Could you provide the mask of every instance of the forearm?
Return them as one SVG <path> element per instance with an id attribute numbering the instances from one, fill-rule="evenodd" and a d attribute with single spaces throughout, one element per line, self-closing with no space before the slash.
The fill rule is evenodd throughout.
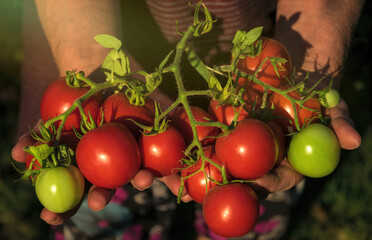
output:
<path id="1" fill-rule="evenodd" d="M 118 2 L 115 0 L 99 1 L 91 0 L 74 0 L 58 1 L 37 0 L 35 1 L 24 1 L 23 30 L 23 56 L 21 88 L 21 97 L 19 113 L 18 132 L 18 136 L 27 131 L 27 126 L 33 127 L 36 122 L 39 118 L 39 106 L 44 91 L 50 82 L 65 74 L 66 71 L 75 69 L 84 71 L 88 75 L 99 68 L 108 50 L 102 47 L 94 41 L 94 35 L 102 33 L 106 33 L 118 36 L 120 35 L 120 23 Z"/>
<path id="2" fill-rule="evenodd" d="M 337 1 L 315 0 L 310 1 L 296 0 L 278 0 L 276 32 L 276 38 L 284 44 L 288 49 L 292 57 L 292 61 L 301 79 L 309 71 L 311 78 L 311 83 L 313 83 L 325 75 L 334 77 L 335 87 L 339 86 L 343 65 L 352 34 L 353 28 L 357 22 L 364 0 L 341 0 Z"/>
<path id="3" fill-rule="evenodd" d="M 36 0 L 36 4 L 40 20 L 58 68 L 59 74 L 64 75 L 66 71 L 74 69 L 81 70 L 88 75 L 98 68 L 106 55 L 108 50 L 102 47 L 94 40 L 94 36 L 98 34 L 104 33 L 120 37 L 120 13 L 119 2 L 115 0 L 70 0 L 58 1 Z"/>

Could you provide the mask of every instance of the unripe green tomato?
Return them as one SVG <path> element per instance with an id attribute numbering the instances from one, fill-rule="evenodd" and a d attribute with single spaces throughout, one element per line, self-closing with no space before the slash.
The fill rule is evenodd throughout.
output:
<path id="1" fill-rule="evenodd" d="M 324 125 L 317 123 L 313 123 L 306 127 L 294 136 L 290 143 L 288 153 L 288 159 L 295 170 L 307 177 L 318 178 L 326 176 L 332 173 L 339 163 L 340 151 L 340 145 L 338 139 L 331 129 Z"/>
<path id="2" fill-rule="evenodd" d="M 72 209 L 79 203 L 83 196 L 85 183 L 84 178 L 77 167 L 70 165 L 67 167 L 56 167 L 48 169 L 43 170 L 38 176 L 36 181 L 35 190 L 38 198 L 44 207 L 53 212 L 58 213 L 62 213 Z"/>
<path id="3" fill-rule="evenodd" d="M 332 108 L 338 105 L 340 101 L 340 96 L 339 92 L 335 89 L 329 89 L 324 95 L 324 99 L 322 103 L 325 107 Z"/>

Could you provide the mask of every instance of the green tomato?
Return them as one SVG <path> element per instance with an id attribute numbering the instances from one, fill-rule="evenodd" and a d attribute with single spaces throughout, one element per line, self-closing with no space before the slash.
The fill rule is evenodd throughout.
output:
<path id="1" fill-rule="evenodd" d="M 290 143 L 288 153 L 288 158 L 294 169 L 305 176 L 310 177 L 317 178 L 326 176 L 332 173 L 338 165 L 340 156 L 340 144 L 335 134 L 328 127 L 318 123 L 313 123 L 306 127 L 294 136 Z"/>
<path id="2" fill-rule="evenodd" d="M 337 106 L 339 104 L 340 100 L 340 93 L 335 89 L 328 89 L 324 94 L 323 100 L 321 100 L 322 105 L 328 108 L 332 108 Z"/>
<path id="3" fill-rule="evenodd" d="M 85 183 L 84 178 L 77 167 L 70 165 L 67 167 L 56 167 L 48 169 L 43 170 L 37 177 L 35 188 L 36 193 L 39 200 L 45 208 L 53 212 L 58 213 L 62 213 L 67 211 L 75 207 L 79 203 L 83 196 Z"/>

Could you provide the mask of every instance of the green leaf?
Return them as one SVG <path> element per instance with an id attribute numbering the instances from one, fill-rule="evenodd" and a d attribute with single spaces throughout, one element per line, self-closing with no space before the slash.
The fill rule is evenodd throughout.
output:
<path id="1" fill-rule="evenodd" d="M 122 76 L 128 73 L 130 73 L 129 60 L 127 56 L 120 50 L 117 54 L 117 58 L 114 67 L 114 73 L 120 76 Z"/>
<path id="2" fill-rule="evenodd" d="M 173 53 L 173 49 L 163 60 L 159 65 L 158 69 L 160 70 L 164 68 L 165 65 L 168 61 L 170 57 Z"/>
<path id="3" fill-rule="evenodd" d="M 262 27 L 257 27 L 250 30 L 249 32 L 245 34 L 244 43 L 248 45 L 252 44 L 253 43 L 260 37 L 262 33 L 263 27 L 261 26 Z"/>
<path id="4" fill-rule="evenodd" d="M 110 70 L 110 72 L 113 68 L 114 60 L 113 60 L 115 57 L 117 53 L 117 51 L 113 49 L 113 50 L 110 51 L 105 58 L 102 64 L 101 68 L 106 70 Z"/>
<path id="5" fill-rule="evenodd" d="M 54 149 L 55 148 L 51 147 L 47 144 L 40 144 L 42 145 L 33 146 L 29 146 L 24 148 L 24 152 L 25 151 L 35 157 L 40 163 L 44 160 L 48 158 L 49 155 L 53 153 Z"/>
<path id="6" fill-rule="evenodd" d="M 111 48 L 116 50 L 119 51 L 122 45 L 122 42 L 118 39 L 115 37 L 108 34 L 99 34 L 94 37 L 94 38 L 100 45 L 106 48 Z"/>

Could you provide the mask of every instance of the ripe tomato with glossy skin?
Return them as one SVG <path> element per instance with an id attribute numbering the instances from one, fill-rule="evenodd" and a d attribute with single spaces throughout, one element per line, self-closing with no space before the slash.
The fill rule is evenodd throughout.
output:
<path id="1" fill-rule="evenodd" d="M 85 183 L 84 178 L 77 167 L 70 165 L 67 167 L 55 167 L 43 170 L 38 176 L 36 181 L 35 188 L 36 193 L 39 200 L 45 208 L 53 212 L 58 213 L 62 213 L 72 209 L 80 202 L 83 196 Z"/>
<path id="2" fill-rule="evenodd" d="M 58 116 L 64 113 L 71 107 L 75 100 L 79 98 L 85 94 L 89 89 L 84 87 L 78 88 L 74 88 L 67 85 L 64 77 L 61 77 L 50 84 L 45 91 L 42 98 L 40 108 L 41 118 L 45 121 Z M 82 103 L 84 110 L 85 114 L 89 117 L 88 112 L 94 120 L 96 120 L 99 113 L 100 106 L 101 102 L 101 96 L 98 94 L 92 96 L 88 99 Z M 81 116 L 79 110 L 75 109 L 69 116 L 66 121 L 63 130 L 72 130 L 72 126 L 73 127 L 80 130 Z M 58 128 L 60 120 L 59 121 L 55 123 Z"/>
<path id="3" fill-rule="evenodd" d="M 133 120 L 141 124 L 148 126 L 152 125 L 154 120 L 154 102 L 148 99 L 144 106 L 137 106 L 130 104 L 130 103 L 127 97 L 124 92 L 120 92 L 110 96 L 106 99 L 104 101 L 101 106 L 103 110 L 104 120 L 106 123 L 111 122 L 118 122 L 126 125 L 130 130 L 137 140 L 140 135 L 140 128 L 134 122 L 130 121 Z"/>
<path id="4" fill-rule="evenodd" d="M 189 119 L 185 110 L 184 107 L 179 107 L 171 113 L 170 118 L 172 125 L 176 127 L 182 134 L 186 142 L 186 143 L 190 143 L 193 139 L 193 135 L 192 130 Z M 198 138 L 202 145 L 209 145 L 215 143 L 215 138 L 212 138 L 218 135 L 219 131 L 218 127 L 199 126 L 196 126 Z M 213 117 L 208 113 L 201 108 L 196 106 L 190 106 L 193 115 L 196 121 L 201 122 L 208 122 L 207 118 L 208 120 L 214 121 Z"/>
<path id="5" fill-rule="evenodd" d="M 292 65 L 291 58 L 286 48 L 283 44 L 278 41 L 274 39 L 265 37 L 261 37 L 262 43 L 262 52 L 258 56 L 254 57 L 247 57 L 244 59 L 239 60 L 236 67 L 240 70 L 248 74 L 254 74 L 266 57 L 278 57 L 286 59 L 287 61 L 284 65 L 284 71 L 280 71 L 278 68 L 279 77 L 277 74 L 273 66 L 269 60 L 265 62 L 263 66 L 258 70 L 257 78 L 261 81 L 274 87 L 278 88 L 284 84 L 286 84 L 291 72 Z M 252 82 L 250 86 L 260 92 L 263 92 L 264 88 L 260 85 Z M 248 83 L 248 79 L 242 78 L 242 77 L 238 79 L 239 84 L 242 85 Z"/>
<path id="6" fill-rule="evenodd" d="M 195 174 L 194 173 L 199 170 L 202 166 L 202 162 L 201 157 L 195 164 L 189 167 L 182 169 L 181 173 L 181 177 L 185 178 L 184 183 L 185 189 L 192 199 L 198 203 L 202 204 L 205 196 L 208 191 L 216 185 L 214 181 L 222 183 L 223 178 L 222 177 L 220 170 L 213 165 L 206 161 L 204 166 L 205 172 L 201 171 Z M 203 148 L 204 153 L 207 158 L 211 159 L 214 163 L 220 164 L 215 154 L 214 146 L 210 145 L 212 146 L 207 146 Z M 191 177 L 186 177 L 190 175 L 193 174 Z M 210 180 L 212 179 L 215 181 Z"/>
<path id="7" fill-rule="evenodd" d="M 79 142 L 76 151 L 76 161 L 79 168 L 86 179 L 95 186 L 104 188 L 113 189 L 126 184 L 133 178 L 140 168 L 141 160 L 139 148 L 135 138 L 130 131 L 125 125 L 118 123 L 107 123 L 86 133 Z"/>
<path id="8" fill-rule="evenodd" d="M 250 232 L 256 223 L 259 213 L 259 202 L 256 194 L 252 188 L 246 184 L 242 183 L 233 183 L 212 188 L 206 195 L 203 202 L 203 213 L 205 221 L 211 231 L 220 236 L 227 238 L 240 237 Z"/>
<path id="9" fill-rule="evenodd" d="M 278 157 L 278 144 L 273 130 L 265 123 L 257 119 L 249 118 L 248 119 L 244 119 L 237 123 L 237 127 L 224 136 L 220 137 L 216 140 L 215 149 L 218 160 L 223 164 L 224 164 L 228 172 L 234 177 L 238 179 L 251 180 L 263 176 L 271 170 L 275 164 Z"/>
<path id="10" fill-rule="evenodd" d="M 266 122 L 271 128 L 275 134 L 278 145 L 278 157 L 276 161 L 276 165 L 279 165 L 284 158 L 285 157 L 286 147 L 286 139 L 285 134 L 283 130 L 278 123 L 273 120 L 270 120 Z"/>
<path id="11" fill-rule="evenodd" d="M 288 159 L 294 169 L 305 176 L 309 177 L 318 178 L 326 176 L 332 173 L 336 168 L 339 162 L 340 154 L 340 144 L 334 132 L 328 127 L 318 123 L 314 123 L 307 126 L 294 136 L 290 143 L 288 153 Z"/>
<path id="12" fill-rule="evenodd" d="M 280 94 L 276 93 L 273 93 L 270 99 L 274 106 L 274 110 L 273 115 L 283 117 L 276 120 L 281 126 L 283 130 L 287 133 L 289 132 L 289 127 L 292 127 L 295 132 L 297 130 L 294 117 L 295 113 L 291 102 L 286 98 Z M 319 120 L 316 118 L 321 110 L 321 106 L 318 100 L 314 99 L 308 99 L 304 104 L 304 106 L 310 109 L 313 109 L 313 111 L 303 108 L 296 104 L 295 106 L 297 114 L 299 121 L 299 126 L 301 127 L 307 124 L 313 117 L 312 124 Z M 300 99 L 300 94 L 296 91 L 294 91 L 289 93 L 290 96 L 296 99 Z"/>
<path id="13" fill-rule="evenodd" d="M 184 152 L 186 145 L 182 135 L 178 130 L 169 124 L 164 132 L 158 133 L 154 135 L 141 135 L 138 141 L 141 155 L 142 163 L 142 167 L 149 170 L 153 173 L 155 177 L 159 177 L 168 176 L 172 174 L 176 173 L 180 171 L 181 167 L 183 167 L 182 160 L 184 157 Z"/>

